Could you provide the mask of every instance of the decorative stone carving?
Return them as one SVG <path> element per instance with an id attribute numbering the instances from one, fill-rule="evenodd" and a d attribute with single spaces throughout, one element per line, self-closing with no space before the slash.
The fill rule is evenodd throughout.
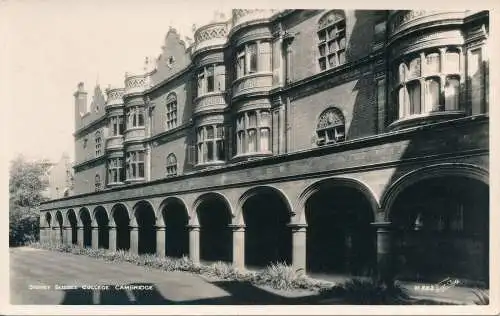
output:
<path id="1" fill-rule="evenodd" d="M 320 19 L 318 23 L 318 28 L 321 29 L 331 24 L 341 20 L 345 19 L 345 16 L 342 10 L 332 10 L 327 13 L 321 18 Z"/>
<path id="2" fill-rule="evenodd" d="M 393 20 L 391 24 L 391 28 L 390 28 L 392 33 L 394 32 L 404 24 L 410 21 L 420 17 L 429 14 L 431 14 L 435 11 L 417 10 L 402 10 L 396 14 L 393 18 Z"/>
<path id="3" fill-rule="evenodd" d="M 272 74 L 265 74 L 257 76 L 256 76 L 245 78 L 244 78 L 235 84 L 233 88 L 233 95 L 235 95 L 239 94 L 245 90 L 247 90 L 257 88 L 261 88 L 270 89 L 272 85 Z"/>
<path id="4" fill-rule="evenodd" d="M 226 23 L 217 23 L 219 24 L 214 24 L 198 29 L 195 35 L 195 39 L 196 43 L 209 40 L 216 38 L 224 38 L 226 37 L 228 32 L 228 28 Z"/>
<path id="5" fill-rule="evenodd" d="M 318 130 L 336 126 L 344 125 L 344 118 L 342 113 L 337 109 L 334 108 L 330 108 L 326 110 L 320 115 L 318 122 L 317 127 Z"/>
<path id="6" fill-rule="evenodd" d="M 112 88 L 114 89 L 109 89 L 105 92 L 107 92 L 107 101 L 109 102 L 115 100 L 121 100 L 123 97 L 124 93 L 124 89 L 122 88 Z"/>

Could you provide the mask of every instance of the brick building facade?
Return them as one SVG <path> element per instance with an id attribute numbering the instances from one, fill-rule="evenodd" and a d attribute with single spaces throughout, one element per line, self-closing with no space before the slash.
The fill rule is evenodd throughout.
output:
<path id="1" fill-rule="evenodd" d="M 487 51 L 489 18 L 488 11 L 262 10 L 237 10 L 230 19 L 220 19 L 195 30 L 193 43 L 184 43 L 175 29 L 168 30 L 162 52 L 152 69 L 137 75 L 126 74 L 124 88 L 95 89 L 90 100 L 82 82 L 75 93 L 75 196 L 50 201 L 42 205 L 41 240 L 173 256 L 188 255 L 194 262 L 224 260 L 241 267 L 263 266 L 280 260 L 311 272 L 369 275 L 376 269 L 384 276 L 425 279 L 449 276 L 488 281 L 489 172 L 488 62 Z"/>

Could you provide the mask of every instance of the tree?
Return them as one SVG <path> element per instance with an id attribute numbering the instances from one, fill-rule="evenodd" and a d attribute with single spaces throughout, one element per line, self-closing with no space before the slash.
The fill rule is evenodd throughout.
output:
<path id="1" fill-rule="evenodd" d="M 9 202 L 9 246 L 20 245 L 30 241 L 38 240 L 39 236 L 39 217 L 38 206 L 46 199 L 43 195 L 43 191 L 47 188 L 48 182 L 45 176 L 51 164 L 44 160 L 36 161 L 26 161 L 22 156 L 18 156 L 11 162 L 10 171 L 9 191 L 10 195 Z"/>

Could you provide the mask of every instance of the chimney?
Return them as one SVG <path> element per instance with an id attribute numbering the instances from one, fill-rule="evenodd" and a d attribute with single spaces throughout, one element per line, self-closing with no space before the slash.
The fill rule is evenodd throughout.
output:
<path id="1" fill-rule="evenodd" d="M 82 115 L 88 112 L 87 104 L 87 92 L 85 91 L 84 84 L 83 82 L 80 82 L 77 87 L 77 91 L 74 93 L 75 101 L 75 108 L 76 114 Z"/>

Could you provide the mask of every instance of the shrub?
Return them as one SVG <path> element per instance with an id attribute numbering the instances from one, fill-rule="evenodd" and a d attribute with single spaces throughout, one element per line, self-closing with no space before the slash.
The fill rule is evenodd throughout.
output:
<path id="1" fill-rule="evenodd" d="M 340 285 L 335 286 L 328 290 L 322 291 L 323 296 L 342 297 L 344 302 L 347 304 L 356 305 L 383 305 L 404 304 L 413 303 L 405 288 L 395 284 L 393 287 L 387 287 L 373 280 L 352 279 Z"/>
<path id="2" fill-rule="evenodd" d="M 477 298 L 474 302 L 475 305 L 489 305 L 489 294 L 487 290 L 483 289 L 473 289 L 472 292 Z"/>

